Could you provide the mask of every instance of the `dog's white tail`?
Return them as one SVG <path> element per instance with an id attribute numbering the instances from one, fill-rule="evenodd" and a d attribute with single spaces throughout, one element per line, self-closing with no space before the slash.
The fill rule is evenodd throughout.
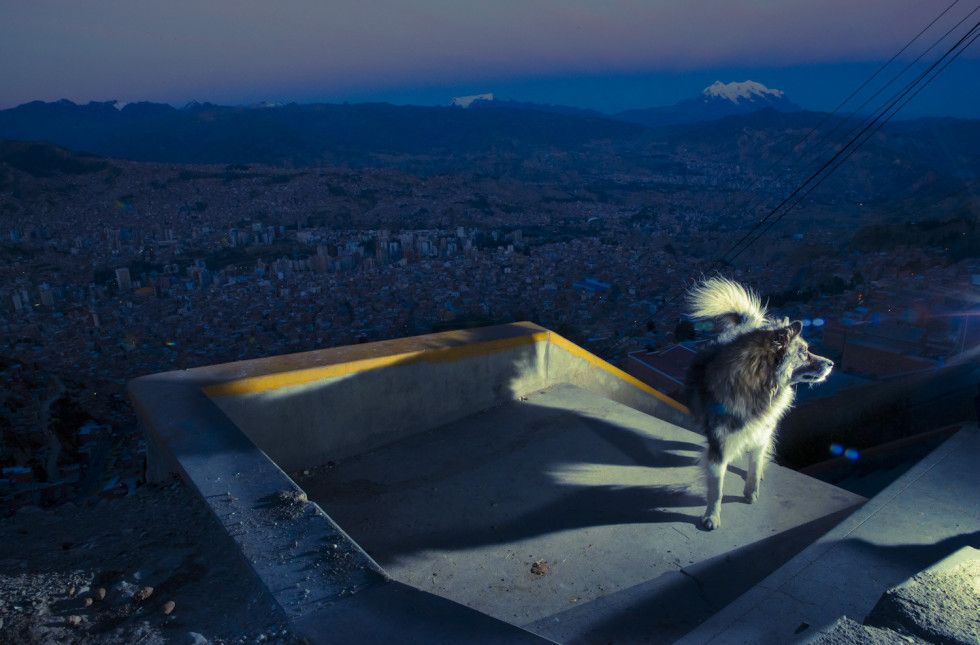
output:
<path id="1" fill-rule="evenodd" d="M 733 281 L 720 277 L 714 277 L 704 281 L 689 291 L 688 296 L 689 313 L 692 317 L 700 319 L 709 318 L 719 318 L 725 321 L 728 327 L 732 327 L 747 323 L 751 326 L 762 325 L 766 315 L 766 308 L 762 305 L 760 297 L 754 292 Z"/>

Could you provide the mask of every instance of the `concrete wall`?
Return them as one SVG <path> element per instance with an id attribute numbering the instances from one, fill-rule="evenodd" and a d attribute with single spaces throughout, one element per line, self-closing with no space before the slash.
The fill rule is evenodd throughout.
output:
<path id="1" fill-rule="evenodd" d="M 684 428 L 694 429 L 692 420 L 685 406 L 650 387 L 627 373 L 613 366 L 560 336 L 552 333 L 549 338 L 547 363 L 550 382 L 570 383 L 597 393 L 617 402 Z"/>
<path id="2" fill-rule="evenodd" d="M 267 391 L 211 398 L 243 431 L 286 472 L 317 466 L 348 457 L 442 425 L 547 386 L 544 356 L 547 342 L 531 342 L 481 355 L 460 351 L 434 362 L 413 355 L 393 356 L 390 365 Z"/>
<path id="3" fill-rule="evenodd" d="M 216 386 L 207 390 L 216 404 L 237 424 L 239 428 L 286 472 L 323 465 L 425 431 L 557 383 L 572 383 L 678 425 L 689 425 L 684 408 L 561 337 L 530 323 L 510 325 L 427 336 L 421 350 L 416 344 L 401 342 L 376 343 L 370 363 L 356 360 L 332 364 L 332 368 L 310 378 L 297 378 L 297 384 L 282 384 L 267 377 L 245 387 Z"/>

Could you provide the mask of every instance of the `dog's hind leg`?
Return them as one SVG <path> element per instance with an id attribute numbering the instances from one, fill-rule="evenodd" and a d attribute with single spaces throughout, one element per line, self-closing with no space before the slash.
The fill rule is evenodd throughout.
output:
<path id="1" fill-rule="evenodd" d="M 704 460 L 707 488 L 707 507 L 702 519 L 702 524 L 705 529 L 710 530 L 720 528 L 721 524 L 720 513 L 723 494 L 724 479 L 728 464 L 717 455 L 713 455 L 710 449 Z"/>
<path id="2" fill-rule="evenodd" d="M 746 453 L 748 460 L 748 466 L 743 493 L 747 502 L 752 503 L 758 500 L 767 451 L 765 447 L 758 447 L 753 449 L 748 449 Z"/>
<path id="3" fill-rule="evenodd" d="M 747 502 L 751 504 L 758 500 L 764 469 L 773 449 L 772 445 L 774 440 L 775 432 L 775 425 L 765 429 L 765 433 L 757 438 L 759 444 L 747 446 L 745 450 L 748 462 L 747 471 L 743 493 Z"/>

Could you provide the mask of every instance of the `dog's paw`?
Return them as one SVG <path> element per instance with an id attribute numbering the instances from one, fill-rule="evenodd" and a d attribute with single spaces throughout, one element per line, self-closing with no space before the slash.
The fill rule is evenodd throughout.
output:
<path id="1" fill-rule="evenodd" d="M 713 530 L 717 529 L 721 527 L 720 513 L 717 513 L 713 515 L 705 514 L 702 518 L 702 525 L 704 529 L 709 530 Z"/>
<path id="2" fill-rule="evenodd" d="M 747 485 L 744 489 L 743 494 L 747 503 L 751 504 L 755 502 L 759 499 L 759 491 L 757 487 L 751 487 Z"/>

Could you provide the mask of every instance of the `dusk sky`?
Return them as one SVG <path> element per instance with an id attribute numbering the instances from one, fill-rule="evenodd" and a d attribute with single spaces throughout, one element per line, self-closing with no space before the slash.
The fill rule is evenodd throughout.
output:
<path id="1" fill-rule="evenodd" d="M 0 8 L 0 109 L 36 100 L 165 102 L 179 107 L 193 100 L 229 105 L 261 102 L 341 102 L 384 101 L 398 104 L 447 105 L 453 97 L 492 92 L 497 98 L 590 107 L 606 112 L 671 104 L 696 95 L 710 83 L 752 80 L 785 92 L 788 98 L 808 109 L 831 110 L 951 4 L 952 0 L 502 0 L 479 2 L 444 0 L 2 0 Z M 910 104 L 903 116 L 926 114 L 980 118 L 980 44 L 975 43 Z M 958 38 L 980 19 L 977 0 L 961 0 L 911 48 L 902 65 L 921 53 L 965 16 Z M 934 62 L 955 40 L 937 45 L 923 60 Z"/>

